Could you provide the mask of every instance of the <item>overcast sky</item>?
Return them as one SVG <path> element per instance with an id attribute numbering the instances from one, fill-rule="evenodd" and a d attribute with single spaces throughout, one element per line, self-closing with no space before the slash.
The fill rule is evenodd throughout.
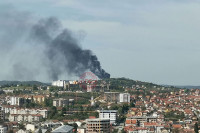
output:
<path id="1" fill-rule="evenodd" d="M 111 74 L 111 77 L 123 77 L 160 84 L 183 85 L 200 85 L 200 35 L 199 37 L 200 29 L 200 2 L 196 0 L 114 0 L 42 0 L 2 0 L 0 2 L 0 6 L 11 6 L 17 10 L 29 12 L 38 18 L 54 16 L 61 20 L 63 26 L 68 28 L 76 33 L 80 41 L 81 46 L 86 49 L 91 49 L 98 57 L 104 69 Z"/>

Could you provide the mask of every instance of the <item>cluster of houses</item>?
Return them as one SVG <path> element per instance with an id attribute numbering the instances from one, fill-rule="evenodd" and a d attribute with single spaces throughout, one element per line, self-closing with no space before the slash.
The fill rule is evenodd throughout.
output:
<path id="1" fill-rule="evenodd" d="M 95 99 L 91 98 L 91 105 L 87 106 L 94 106 L 96 101 L 107 105 L 107 110 L 97 110 L 99 114 L 98 118 L 91 116 L 90 118 L 83 120 L 76 119 L 74 120 L 49 120 L 48 117 L 50 108 L 35 108 L 31 107 L 26 109 L 23 105 L 28 102 L 33 101 L 36 103 L 43 104 L 47 95 L 22 95 L 14 96 L 4 95 L 4 97 L 0 97 L 0 119 L 3 124 L 0 124 L 0 133 L 5 133 L 11 130 L 18 133 L 36 132 L 49 133 L 47 132 L 58 133 L 68 133 L 75 132 L 75 130 L 79 133 L 94 133 L 98 132 L 109 133 L 116 130 L 120 133 L 122 131 L 129 133 L 165 133 L 176 132 L 193 133 L 195 128 L 195 123 L 198 127 L 198 121 L 200 114 L 200 91 L 197 89 L 191 89 L 188 93 L 183 89 L 179 89 L 179 91 L 167 91 L 163 93 L 159 91 L 151 90 L 147 93 L 144 91 L 149 91 L 144 87 L 139 89 L 135 88 L 128 89 L 125 91 L 136 91 L 137 93 L 130 94 L 126 92 L 122 93 L 118 92 L 104 92 L 102 96 L 96 97 Z M 118 110 L 109 110 L 111 104 L 117 104 L 115 103 L 123 105 L 125 103 L 131 105 L 129 109 L 125 114 L 125 118 L 124 122 L 118 123 L 120 121 L 117 121 L 120 114 L 118 114 Z M 74 99 L 54 98 L 52 105 L 58 108 L 74 104 Z M 72 125 L 76 123 L 77 127 L 76 130 Z M 20 124 L 23 124 L 24 128 L 20 128 Z"/>
<path id="2" fill-rule="evenodd" d="M 195 124 L 198 123 L 200 108 L 200 91 L 197 89 L 189 91 L 191 92 L 186 94 L 184 89 L 180 89 L 180 91 L 161 94 L 161 93 L 155 91 L 151 91 L 151 96 L 147 95 L 131 95 L 132 99 L 135 99 L 135 107 L 129 109 L 126 116 L 127 117 L 125 122 L 124 129 L 126 132 L 131 133 L 164 133 L 175 132 L 194 133 Z"/>

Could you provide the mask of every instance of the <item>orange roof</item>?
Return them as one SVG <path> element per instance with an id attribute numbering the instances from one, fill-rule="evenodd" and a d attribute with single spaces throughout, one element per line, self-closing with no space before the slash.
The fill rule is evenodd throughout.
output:
<path id="1" fill-rule="evenodd" d="M 172 127 L 175 128 L 182 128 L 181 124 L 173 124 Z"/>
<path id="2" fill-rule="evenodd" d="M 95 119 L 97 117 L 93 116 L 89 116 L 89 119 Z"/>
<path id="3" fill-rule="evenodd" d="M 137 120 L 126 120 L 126 124 L 136 124 L 137 122 Z"/>
<path id="4" fill-rule="evenodd" d="M 144 122 L 144 126 L 156 126 L 157 124 L 158 123 L 154 123 L 152 122 L 153 123 L 148 122 Z"/>

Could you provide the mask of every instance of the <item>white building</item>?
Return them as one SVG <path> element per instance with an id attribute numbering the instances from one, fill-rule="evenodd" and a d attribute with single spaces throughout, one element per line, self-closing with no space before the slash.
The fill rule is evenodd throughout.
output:
<path id="1" fill-rule="evenodd" d="M 0 120 L 3 121 L 5 120 L 5 113 L 2 106 L 0 106 Z"/>
<path id="2" fill-rule="evenodd" d="M 117 110 L 101 110 L 99 113 L 99 118 L 102 119 L 110 119 L 110 123 L 113 123 L 111 124 L 116 123 L 117 115 Z"/>
<path id="3" fill-rule="evenodd" d="M 59 81 L 54 81 L 52 82 L 52 86 L 63 87 L 65 87 L 66 83 L 66 81 L 62 80 L 57 80 Z"/>
<path id="4" fill-rule="evenodd" d="M 38 114 L 10 114 L 9 117 L 9 121 L 14 122 L 12 121 L 19 122 L 38 122 L 42 120 L 42 115 Z"/>
<path id="5" fill-rule="evenodd" d="M 26 130 L 34 132 L 32 131 L 35 131 L 35 125 L 33 124 L 27 124 L 26 126 Z"/>
<path id="6" fill-rule="evenodd" d="M 128 93 L 120 93 L 119 96 L 119 102 L 126 102 L 130 103 L 130 94 Z"/>
<path id="7" fill-rule="evenodd" d="M 7 128 L 2 126 L 1 124 L 0 127 L 0 133 L 6 133 L 7 132 Z"/>
<path id="8" fill-rule="evenodd" d="M 10 97 L 10 105 L 20 105 L 20 97 L 18 97 L 12 96 L 14 97 Z"/>
<path id="9" fill-rule="evenodd" d="M 40 109 L 34 108 L 30 109 L 26 108 L 15 108 L 10 110 L 10 114 L 20 115 L 18 114 L 22 115 L 26 114 L 35 115 L 39 114 L 42 115 L 43 118 L 47 118 L 48 112 L 48 110 L 46 109 Z"/>

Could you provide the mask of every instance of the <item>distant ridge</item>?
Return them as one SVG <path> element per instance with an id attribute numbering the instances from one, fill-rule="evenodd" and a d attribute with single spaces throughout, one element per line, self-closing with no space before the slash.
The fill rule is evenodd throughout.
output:
<path id="1" fill-rule="evenodd" d="M 187 85 L 189 86 L 176 86 L 177 88 L 181 88 L 194 89 L 200 89 L 200 86 L 191 86 Z"/>
<path id="2" fill-rule="evenodd" d="M 4 80 L 6 81 L 0 81 L 0 86 L 7 85 L 48 85 L 48 83 L 44 83 L 37 81 L 8 81 Z"/>
<path id="3" fill-rule="evenodd" d="M 173 87 L 171 86 L 178 88 L 192 89 L 200 89 L 200 86 L 196 86 L 188 85 L 183 86 L 185 85 L 181 86 L 183 85 L 164 85 L 162 86 L 169 87 Z"/>

